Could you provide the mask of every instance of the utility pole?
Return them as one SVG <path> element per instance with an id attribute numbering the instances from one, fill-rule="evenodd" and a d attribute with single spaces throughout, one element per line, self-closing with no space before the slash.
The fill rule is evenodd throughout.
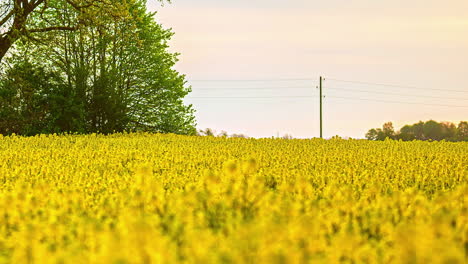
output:
<path id="1" fill-rule="evenodd" d="M 323 107 L 322 98 L 323 100 L 322 91 L 322 83 L 323 79 L 321 75 L 320 77 L 319 87 L 320 91 L 320 138 L 323 138 L 323 114 L 322 105 Z"/>

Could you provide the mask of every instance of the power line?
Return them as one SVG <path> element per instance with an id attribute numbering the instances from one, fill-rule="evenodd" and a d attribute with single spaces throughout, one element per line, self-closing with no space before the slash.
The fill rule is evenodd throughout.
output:
<path id="1" fill-rule="evenodd" d="M 262 99 L 281 98 L 315 98 L 315 96 L 257 96 L 249 97 L 245 96 L 243 97 L 186 97 L 189 99 Z"/>
<path id="2" fill-rule="evenodd" d="M 354 81 L 348 80 L 335 79 L 331 78 L 327 78 L 327 80 L 335 81 L 340 82 L 352 83 L 359 84 L 372 85 L 389 87 L 402 88 L 412 89 L 419 90 L 427 90 L 442 91 L 459 92 L 464 93 L 468 93 L 468 91 L 459 90 L 443 89 L 427 88 L 411 86 L 398 85 L 394 84 L 375 83 L 371 82 Z"/>
<path id="3" fill-rule="evenodd" d="M 391 103 L 406 104 L 419 105 L 434 106 L 438 106 L 458 108 L 468 108 L 468 106 L 452 105 L 436 104 L 432 104 L 412 102 L 408 102 L 394 101 L 374 99 L 364 98 L 349 97 L 333 96 L 326 96 L 326 98 L 348 99 L 349 100 L 369 101 L 378 102 Z M 221 97 L 187 97 L 187 99 L 277 99 L 300 98 L 317 98 L 314 96 L 263 96 L 259 97 L 255 96 L 250 97 L 246 96 L 242 97 L 223 97 L 219 96 Z"/>
<path id="4" fill-rule="evenodd" d="M 223 87 L 209 88 L 205 87 L 199 88 L 194 88 L 194 90 L 214 90 L 212 91 L 219 90 L 266 90 L 285 89 L 309 89 L 313 86 L 299 86 L 295 87 Z"/>
<path id="5" fill-rule="evenodd" d="M 291 78 L 281 78 L 277 79 L 198 79 L 188 80 L 188 82 L 278 82 L 297 81 L 315 81 L 315 79 L 309 78 L 295 78 L 297 79 Z"/>
<path id="6" fill-rule="evenodd" d="M 392 101 L 375 99 L 361 98 L 350 97 L 330 96 L 325 96 L 328 98 L 332 98 L 345 99 L 352 100 L 369 101 L 380 102 L 389 103 L 408 104 L 419 105 L 434 106 L 438 106 L 458 108 L 468 108 L 468 106 L 453 105 L 433 104 L 420 103 L 412 102 L 406 102 Z"/>
<path id="7" fill-rule="evenodd" d="M 188 80 L 188 82 L 208 82 L 212 83 L 217 82 L 233 82 L 237 83 L 248 82 L 277 82 L 300 81 L 316 81 L 312 78 L 279 78 L 277 79 L 196 79 Z M 468 93 L 468 91 L 461 90 L 445 89 L 441 89 L 422 87 L 403 85 L 382 83 L 347 80 L 331 78 L 327 78 L 326 80 L 349 83 L 361 84 L 370 85 L 390 87 L 411 89 L 422 90 L 447 91 L 453 92 Z"/>
<path id="8" fill-rule="evenodd" d="M 247 82 L 277 82 L 300 81 L 315 81 L 315 79 L 309 78 L 279 78 L 277 79 L 198 79 L 188 80 L 188 82 L 211 82 L 209 83 L 218 82 L 234 82 L 238 83 Z M 454 92 L 468 93 L 468 91 L 461 90 L 445 89 L 441 89 L 422 87 L 411 86 L 405 85 L 390 84 L 384 83 L 370 82 L 358 81 L 330 78 L 325 79 L 328 80 L 342 82 L 359 84 L 372 85 L 389 87 L 402 88 L 422 90 L 447 91 Z"/>
<path id="9" fill-rule="evenodd" d="M 323 95 L 322 93 L 323 89 L 322 83 L 323 85 L 323 78 L 324 77 L 320 76 L 319 81 L 319 97 L 320 115 L 320 138 L 323 138 Z"/>
<path id="10" fill-rule="evenodd" d="M 332 87 L 327 87 L 328 90 L 337 90 L 355 92 L 360 92 L 378 94 L 388 95 L 403 96 L 411 97 L 430 98 L 438 99 L 459 100 L 468 100 L 468 98 L 441 97 L 437 96 L 417 95 L 406 94 L 398 93 L 392 93 L 376 91 L 365 90 L 359 89 L 355 89 Z M 273 90 L 296 89 L 309 89 L 313 87 L 309 86 L 298 86 L 296 87 L 226 87 L 208 88 L 204 87 L 200 88 L 194 88 L 194 92 L 196 90 L 224 91 L 231 90 L 233 91 L 244 90 Z"/>
<path id="11" fill-rule="evenodd" d="M 206 87 L 194 88 L 194 90 L 232 91 L 247 90 L 266 90 L 309 89 L 315 87 L 315 84 L 310 86 L 290 86 L 286 83 L 282 86 L 267 87 L 275 82 L 311 82 L 315 81 L 315 79 L 309 78 L 280 78 L 278 79 L 252 79 L 248 80 L 234 79 L 189 80 L 188 82 L 210 83 L 218 85 L 221 83 L 232 83 L 241 84 L 240 87 Z M 316 98 L 316 96 L 308 95 L 290 95 L 286 96 L 202 96 L 188 97 L 185 99 L 190 99 L 239 100 L 248 100 L 267 99 L 303 99 Z M 332 98 L 359 101 L 366 101 L 397 104 L 416 105 L 421 105 L 435 107 L 464 108 L 468 108 L 468 105 L 436 104 L 422 103 L 416 102 L 384 100 L 368 98 L 349 97 L 339 96 L 326 96 Z M 392 84 L 382 83 L 378 83 L 327 78 L 329 80 L 339 82 L 367 85 L 400 88 L 416 90 L 468 93 L 468 91 L 461 90 L 443 89 L 427 88 L 412 86 Z M 454 100 L 468 100 L 467 98 L 442 97 L 427 95 L 415 95 L 391 92 L 380 91 L 360 89 L 360 87 L 355 87 L 359 89 L 351 89 L 335 87 L 330 87 L 329 90 L 336 90 L 374 94 L 388 95 L 421 98 L 428 98 Z M 322 83 L 325 79 L 320 76 L 319 84 L 320 92 L 319 96 L 320 102 L 320 135 L 322 138 L 322 101 L 325 97 L 322 93 Z M 245 84 L 250 84 L 257 86 L 251 83 L 262 83 L 261 87 L 241 87 Z M 355 88 L 351 86 L 350 88 Z"/>
<path id="12" fill-rule="evenodd" d="M 463 98 L 445 97 L 432 96 L 420 95 L 412 95 L 397 93 L 389 93 L 385 92 L 373 91 L 357 89 L 338 88 L 332 87 L 329 88 L 327 87 L 328 90 L 337 90 L 355 92 L 359 92 L 370 93 L 387 95 L 391 95 L 402 96 L 413 97 L 432 98 L 439 99 L 458 100 L 468 100 L 467 98 Z"/>

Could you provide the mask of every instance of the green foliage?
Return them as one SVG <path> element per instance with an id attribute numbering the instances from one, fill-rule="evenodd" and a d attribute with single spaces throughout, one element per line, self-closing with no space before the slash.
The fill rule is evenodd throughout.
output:
<path id="1" fill-rule="evenodd" d="M 14 66 L 8 70 L 0 82 L 0 134 L 9 134 L 13 133 L 27 135 L 33 135 L 41 133 L 51 133 L 69 131 L 83 132 L 79 122 L 80 116 L 82 113 L 76 106 L 80 104 L 70 93 L 70 91 L 63 83 L 61 79 L 57 74 L 27 60 L 11 60 Z"/>
<path id="2" fill-rule="evenodd" d="M 458 139 L 462 141 L 468 141 L 468 122 L 464 121 L 462 122 L 460 122 L 457 128 L 456 134 Z"/>
<path id="3" fill-rule="evenodd" d="M 141 3 L 146 4 L 146 0 L 131 0 L 125 1 L 103 0 L 29 0 L 25 1 L 13 0 L 2 0 L 0 3 L 0 62 L 13 47 L 18 40 L 23 39 L 40 43 L 47 46 L 50 42 L 50 35 L 66 31 L 70 32 L 79 30 L 90 25 L 104 25 L 105 21 L 101 17 L 106 16 L 116 19 L 124 18 L 127 14 L 126 10 L 136 3 Z M 163 3 L 167 0 L 152 0 Z"/>
<path id="4" fill-rule="evenodd" d="M 464 121 L 459 123 L 458 128 L 455 124 L 448 122 L 443 122 L 439 123 L 433 120 L 425 122 L 421 121 L 412 125 L 404 125 L 397 133 L 393 129 L 392 123 L 386 123 L 382 129 L 370 129 L 366 135 L 366 138 L 370 140 L 382 141 L 387 138 L 406 141 L 418 140 L 429 141 L 438 141 L 442 140 L 453 141 L 468 141 L 468 122 Z"/>
<path id="5" fill-rule="evenodd" d="M 173 34 L 154 21 L 154 15 L 146 11 L 146 1 L 113 1 L 112 9 L 105 10 L 101 8 L 87 9 L 85 20 L 83 12 L 60 1 L 50 1 L 50 4 L 61 8 L 59 13 L 48 8 L 43 14 L 47 18 L 47 23 L 72 24 L 77 20 L 86 21 L 76 30 L 43 32 L 40 42 L 32 42 L 27 39 L 17 43 L 15 50 L 3 64 L 11 69 L 6 71 L 0 77 L 0 121 L 0 133 L 31 135 L 40 133 L 87 132 L 112 133 L 118 131 L 143 131 L 184 134 L 196 134 L 195 126 L 194 111 L 191 105 L 185 106 L 182 99 L 192 90 L 186 87 L 185 77 L 173 69 L 179 55 L 168 52 L 168 42 Z M 46 22 L 37 19 L 38 24 Z"/>
<path id="6" fill-rule="evenodd" d="M 372 140 L 382 141 L 388 138 L 390 139 L 394 139 L 395 137 L 395 132 L 393 126 L 394 125 L 390 122 L 384 124 L 382 129 L 378 128 L 369 130 L 366 136 L 367 139 Z"/>

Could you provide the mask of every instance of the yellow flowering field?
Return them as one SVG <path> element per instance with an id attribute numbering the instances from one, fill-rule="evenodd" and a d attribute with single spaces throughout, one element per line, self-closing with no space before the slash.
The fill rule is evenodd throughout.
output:
<path id="1" fill-rule="evenodd" d="M 27 138 L 13 136 L 0 138 L 0 263 L 322 263 L 467 263 L 468 245 L 468 143 L 341 140 L 236 139 L 142 134 L 38 136 Z"/>

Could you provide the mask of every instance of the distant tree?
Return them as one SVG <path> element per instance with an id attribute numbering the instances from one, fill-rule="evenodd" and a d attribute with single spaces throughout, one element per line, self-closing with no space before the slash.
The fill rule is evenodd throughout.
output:
<path id="1" fill-rule="evenodd" d="M 456 136 L 458 141 L 468 141 L 468 123 L 467 121 L 463 121 L 461 122 L 460 122 L 457 128 L 457 136 Z"/>
<path id="2" fill-rule="evenodd" d="M 413 128 L 414 134 L 416 138 L 416 139 L 421 140 L 427 140 L 427 139 L 424 134 L 424 124 L 426 124 L 422 121 L 420 121 L 412 126 Z"/>
<path id="3" fill-rule="evenodd" d="M 395 132 L 391 123 L 385 123 L 382 129 L 370 129 L 366 135 L 366 138 L 370 140 L 385 140 L 386 138 L 395 139 L 406 141 L 417 140 L 430 140 L 437 141 L 441 140 L 456 141 L 461 141 L 466 140 L 466 137 L 468 129 L 468 122 L 461 122 L 458 127 L 454 124 L 449 122 L 443 122 L 439 123 L 433 120 L 430 120 L 426 122 L 421 121 L 415 124 L 403 126 L 399 131 Z"/>
<path id="4" fill-rule="evenodd" d="M 400 139 L 404 141 L 409 141 L 414 140 L 416 139 L 416 135 L 414 129 L 415 129 L 414 126 L 410 125 L 404 125 L 406 126 L 402 127 L 397 135 L 397 139 Z"/>
<path id="5" fill-rule="evenodd" d="M 203 136 L 213 136 L 211 137 L 215 136 L 215 132 L 210 128 L 207 128 L 203 130 L 199 130 L 199 131 L 198 135 Z"/>
<path id="6" fill-rule="evenodd" d="M 228 137 L 229 136 L 227 132 L 225 131 L 221 131 L 218 135 L 218 137 Z"/>
<path id="7" fill-rule="evenodd" d="M 198 136 L 218 137 L 222 137 L 239 138 L 249 138 L 249 137 L 243 134 L 235 134 L 229 135 L 228 132 L 224 131 L 221 131 L 218 135 L 214 130 L 210 128 L 206 128 L 206 129 L 196 131 Z"/>
<path id="8" fill-rule="evenodd" d="M 431 140 L 437 141 L 443 139 L 443 126 L 439 123 L 433 120 L 432 120 L 425 122 L 423 129 L 424 135 L 426 139 Z"/>
<path id="9" fill-rule="evenodd" d="M 394 139 L 395 135 L 395 131 L 392 122 L 388 122 L 383 125 L 383 127 L 382 131 L 385 138 L 385 139 L 387 138 Z"/>
<path id="10" fill-rule="evenodd" d="M 450 141 L 457 141 L 457 126 L 454 124 L 450 122 L 444 122 L 440 123 L 442 127 L 442 138 L 447 140 Z"/>
<path id="11" fill-rule="evenodd" d="M 381 133 L 381 129 L 370 129 L 366 134 L 366 138 L 369 140 L 375 141 L 378 140 L 379 136 L 378 138 L 380 131 Z"/>
<path id="12" fill-rule="evenodd" d="M 388 138 L 390 139 L 394 139 L 395 137 L 395 132 L 393 126 L 394 125 L 390 122 L 384 124 L 382 129 L 378 128 L 376 129 L 372 129 L 367 132 L 366 137 L 367 139 L 377 141 L 382 141 Z"/>
<path id="13" fill-rule="evenodd" d="M 249 137 L 243 134 L 233 134 L 229 137 L 234 138 L 249 138 Z"/>

